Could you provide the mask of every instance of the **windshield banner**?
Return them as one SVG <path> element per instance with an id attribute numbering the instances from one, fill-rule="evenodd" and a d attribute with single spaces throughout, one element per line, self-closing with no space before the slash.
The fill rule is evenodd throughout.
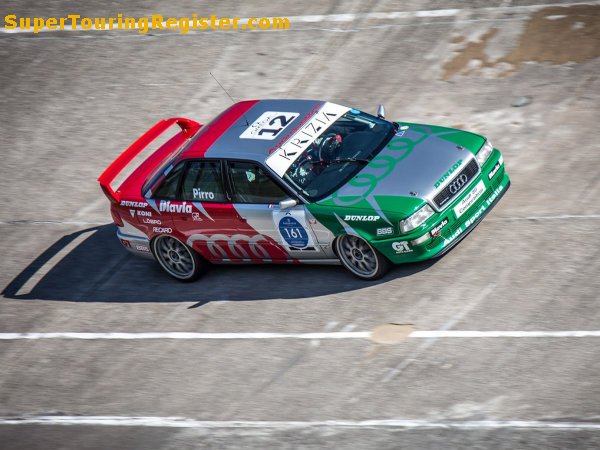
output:
<path id="1" fill-rule="evenodd" d="M 282 177 L 294 161 L 298 159 L 311 144 L 314 140 L 324 133 L 331 125 L 350 109 L 350 108 L 327 102 L 323 107 L 283 144 L 276 149 L 266 160 L 266 164 L 281 177 Z"/>

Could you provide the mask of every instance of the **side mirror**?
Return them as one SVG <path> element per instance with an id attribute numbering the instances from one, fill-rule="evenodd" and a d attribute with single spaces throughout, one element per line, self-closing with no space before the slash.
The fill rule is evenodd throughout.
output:
<path id="1" fill-rule="evenodd" d="M 384 119 L 385 117 L 385 109 L 383 105 L 381 103 L 378 107 L 377 112 L 377 117 L 381 119 Z"/>
<path id="2" fill-rule="evenodd" d="M 279 202 L 279 208 L 283 210 L 284 209 L 288 209 L 293 207 L 297 205 L 298 204 L 297 200 L 290 198 L 289 198 Z"/>

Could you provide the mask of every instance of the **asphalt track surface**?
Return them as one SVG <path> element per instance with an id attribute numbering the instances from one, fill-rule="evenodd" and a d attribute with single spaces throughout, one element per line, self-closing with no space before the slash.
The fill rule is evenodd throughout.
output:
<path id="1" fill-rule="evenodd" d="M 96 2 L 36 2 L 4 0 L 0 12 L 30 16 L 128 14 L 251 16 L 297 16 L 291 30 L 258 32 L 139 33 L 122 31 L 104 32 L 0 33 L 1 268 L 0 282 L 0 449 L 372 448 L 598 448 L 600 444 L 600 270 L 599 133 L 600 106 L 599 3 L 555 9 L 549 1 L 418 1 L 397 2 L 325 1 L 308 4 L 279 1 L 254 1 L 223 5 L 218 2 Z M 439 261 L 394 268 L 383 280 L 369 284 L 355 279 L 339 267 L 297 266 L 219 267 L 194 284 L 180 284 L 162 273 L 157 264 L 129 256 L 116 241 L 106 202 L 94 179 L 129 144 L 162 117 L 183 116 L 206 122 L 230 103 L 208 72 L 212 71 L 235 98 L 322 98 L 372 111 L 383 101 L 389 118 L 467 128 L 487 135 L 502 152 L 513 186 L 474 232 Z M 370 332 L 388 323 L 413 325 L 395 344 L 374 343 Z M 129 333 L 130 338 L 108 339 L 112 333 Z M 84 333 L 59 337 L 49 333 Z"/>

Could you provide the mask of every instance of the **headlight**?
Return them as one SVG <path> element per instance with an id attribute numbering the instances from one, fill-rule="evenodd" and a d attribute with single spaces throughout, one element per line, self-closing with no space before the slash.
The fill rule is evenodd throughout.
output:
<path id="1" fill-rule="evenodd" d="M 493 150 L 493 146 L 489 140 L 486 140 L 486 141 L 476 155 L 477 162 L 478 162 L 480 166 L 482 166 L 491 154 Z"/>
<path id="2" fill-rule="evenodd" d="M 403 233 L 408 232 L 416 228 L 426 221 L 430 217 L 435 213 L 430 206 L 427 204 L 421 208 L 406 219 L 400 221 L 400 228 Z"/>

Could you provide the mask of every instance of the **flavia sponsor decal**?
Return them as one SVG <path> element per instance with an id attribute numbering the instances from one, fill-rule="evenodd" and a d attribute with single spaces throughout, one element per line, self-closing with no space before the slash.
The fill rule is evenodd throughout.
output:
<path id="1" fill-rule="evenodd" d="M 122 200 L 120 203 L 121 206 L 130 207 L 145 208 L 149 205 L 145 202 Z"/>
<path id="2" fill-rule="evenodd" d="M 447 170 L 434 185 L 435 188 L 437 188 L 453 173 L 459 168 L 462 163 L 462 159 L 459 159 L 448 171 Z"/>
<path id="3" fill-rule="evenodd" d="M 492 179 L 498 171 L 499 170 L 501 165 L 500 162 L 497 162 L 496 164 L 489 173 L 488 175 L 488 179 Z"/>
<path id="4" fill-rule="evenodd" d="M 173 204 L 169 201 L 161 200 L 159 206 L 159 212 L 184 213 L 192 213 L 192 205 L 185 202 L 178 204 Z"/>
<path id="5" fill-rule="evenodd" d="M 448 223 L 448 219 L 446 218 L 444 218 L 440 223 L 433 228 L 431 230 L 431 235 L 434 236 L 438 236 L 440 233 L 443 227 L 445 227 Z"/>
<path id="6" fill-rule="evenodd" d="M 380 219 L 380 216 L 376 215 L 368 215 L 370 216 L 362 215 L 346 215 L 344 219 L 346 221 L 365 221 L 369 222 L 372 221 L 376 221 Z"/>

